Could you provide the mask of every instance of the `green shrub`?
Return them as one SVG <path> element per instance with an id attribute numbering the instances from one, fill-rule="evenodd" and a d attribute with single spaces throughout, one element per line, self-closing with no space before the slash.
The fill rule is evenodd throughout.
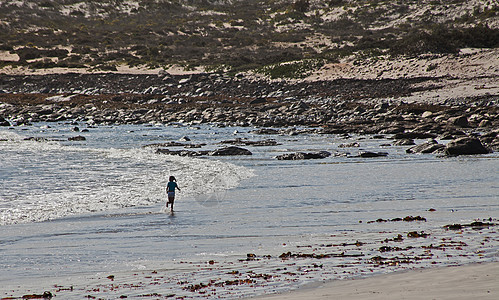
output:
<path id="1" fill-rule="evenodd" d="M 283 63 L 266 66 L 258 69 L 257 72 L 264 74 L 268 76 L 273 79 L 284 78 L 295 79 L 299 78 L 303 78 L 309 75 L 314 71 L 320 69 L 324 64 L 324 60 L 309 59 L 311 60 L 306 60 L 290 62 Z"/>
<path id="2" fill-rule="evenodd" d="M 460 48 L 470 47 L 481 48 L 494 48 L 499 47 L 499 29 L 492 29 L 485 25 L 479 25 L 469 28 L 459 28 L 438 24 L 427 30 L 419 29 L 412 31 L 401 39 L 396 41 L 391 45 L 390 52 L 396 55 L 404 54 L 405 55 L 417 55 L 425 53 L 457 53 Z"/>

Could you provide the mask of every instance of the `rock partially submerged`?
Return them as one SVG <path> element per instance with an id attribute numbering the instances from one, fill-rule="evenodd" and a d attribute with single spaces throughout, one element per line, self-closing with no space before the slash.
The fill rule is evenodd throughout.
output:
<path id="1" fill-rule="evenodd" d="M 251 141 L 246 139 L 238 138 L 237 139 L 231 140 L 226 140 L 219 143 L 224 144 L 240 145 L 251 146 L 256 146 L 254 147 L 261 146 L 273 146 L 280 145 L 273 139 L 268 139 L 256 141 Z"/>
<path id="2" fill-rule="evenodd" d="M 87 139 L 83 136 L 75 136 L 73 137 L 69 137 L 68 140 L 71 141 L 84 141 Z"/>
<path id="3" fill-rule="evenodd" d="M 252 152 L 246 149 L 238 147 L 232 146 L 228 147 L 226 147 L 219 149 L 213 151 L 208 154 L 211 156 L 228 156 L 247 155 L 252 155 Z"/>
<path id="4" fill-rule="evenodd" d="M 185 156 L 192 157 L 197 156 L 208 155 L 209 153 L 209 151 L 199 151 L 179 150 L 171 150 L 163 148 L 160 148 L 156 150 L 156 153 L 161 154 L 173 155 L 180 156 Z"/>
<path id="5" fill-rule="evenodd" d="M 426 142 L 422 144 L 411 147 L 406 150 L 406 153 L 420 153 L 418 154 L 427 153 L 433 153 L 442 149 L 445 148 L 445 145 L 440 144 L 436 141 L 433 139 L 431 139 Z"/>
<path id="6" fill-rule="evenodd" d="M 331 153 L 327 151 L 321 151 L 317 152 L 310 152 L 306 153 L 304 152 L 288 153 L 276 156 L 276 159 L 281 160 L 295 160 L 316 159 L 321 159 L 329 157 Z"/>
<path id="7" fill-rule="evenodd" d="M 356 157 L 367 158 L 384 157 L 388 156 L 388 153 L 384 152 L 374 152 L 366 151 L 363 151 L 359 152 L 358 156 L 354 156 Z"/>
<path id="8" fill-rule="evenodd" d="M 446 145 L 445 150 L 445 154 L 453 156 L 462 155 L 486 154 L 490 152 L 481 142 L 478 138 L 472 137 L 464 137 L 453 140 Z"/>
<path id="9" fill-rule="evenodd" d="M 10 122 L 5 119 L 4 117 L 0 116 L 0 126 L 11 126 Z"/>

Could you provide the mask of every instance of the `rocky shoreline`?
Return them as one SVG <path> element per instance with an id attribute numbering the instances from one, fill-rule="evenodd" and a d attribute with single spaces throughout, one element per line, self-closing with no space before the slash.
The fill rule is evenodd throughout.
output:
<path id="1" fill-rule="evenodd" d="M 157 75 L 139 75 L 104 73 L 100 74 L 7 75 L 0 77 L 0 126 L 28 125 L 35 122 L 84 122 L 88 125 L 131 124 L 159 123 L 164 124 L 181 123 L 193 125 L 208 123 L 224 126 L 250 126 L 260 128 L 259 134 L 273 133 L 295 134 L 312 132 L 322 134 L 358 134 L 387 135 L 395 140 L 395 144 L 412 145 L 414 139 L 431 139 L 426 147 L 410 148 L 413 153 L 430 153 L 443 150 L 433 139 L 450 140 L 466 137 L 477 140 L 490 151 L 497 151 L 499 144 L 497 134 L 499 130 L 499 96 L 493 95 L 427 102 L 403 102 L 399 98 L 415 93 L 435 90 L 439 78 L 423 78 L 368 80 L 346 79 L 327 81 L 300 82 L 256 80 L 243 77 L 229 77 L 218 74 L 171 75 L 162 71 Z M 292 127 L 307 127 L 307 129 L 289 129 Z M 483 149 L 477 153 L 484 153 Z"/>

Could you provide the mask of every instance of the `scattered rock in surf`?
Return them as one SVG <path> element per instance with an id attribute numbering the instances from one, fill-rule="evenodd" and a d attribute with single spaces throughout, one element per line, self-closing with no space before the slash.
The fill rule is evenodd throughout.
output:
<path id="1" fill-rule="evenodd" d="M 186 144 L 174 141 L 170 141 L 172 142 L 160 143 L 149 144 L 142 147 L 145 148 L 154 148 L 171 147 L 175 147 L 194 148 L 200 148 L 207 145 L 205 143 L 195 144 Z"/>
<path id="2" fill-rule="evenodd" d="M 27 137 L 29 138 L 24 138 L 25 141 L 29 141 L 44 142 L 48 142 L 49 140 L 45 138 L 41 137 Z"/>
<path id="3" fill-rule="evenodd" d="M 400 140 L 396 140 L 393 144 L 397 146 L 410 146 L 415 145 L 415 143 L 413 139 L 398 139 Z"/>
<path id="4" fill-rule="evenodd" d="M 338 145 L 338 147 L 343 148 L 349 148 L 360 147 L 360 144 L 357 142 L 353 142 L 351 143 L 347 143 Z"/>
<path id="5" fill-rule="evenodd" d="M 486 154 L 490 152 L 481 142 L 478 138 L 472 137 L 464 137 L 453 140 L 446 145 L 445 150 L 445 154 L 449 156 L 465 155 Z"/>
<path id="6" fill-rule="evenodd" d="M 157 155 L 158 154 L 163 154 L 179 156 L 187 156 L 189 157 L 206 155 L 209 154 L 209 151 L 200 151 L 180 150 L 171 150 L 163 148 L 160 148 L 156 150 Z"/>
<path id="7" fill-rule="evenodd" d="M 439 137 L 440 140 L 451 140 L 456 139 L 460 137 L 462 137 L 466 135 L 463 131 L 455 129 L 450 129 L 452 130 L 448 130 L 442 133 Z"/>
<path id="8" fill-rule="evenodd" d="M 276 156 L 276 159 L 281 160 L 295 160 L 316 159 L 321 159 L 329 157 L 331 153 L 327 151 L 321 151 L 317 152 L 313 152 L 305 153 L 303 152 L 289 153 Z"/>
<path id="9" fill-rule="evenodd" d="M 240 138 L 235 138 L 237 139 L 230 140 L 226 140 L 219 142 L 222 144 L 240 145 L 251 146 L 273 146 L 280 145 L 273 139 L 269 139 L 258 141 L 251 141 L 246 139 Z"/>
<path id="10" fill-rule="evenodd" d="M 247 155 L 252 155 L 251 151 L 248 150 L 243 148 L 232 146 L 228 147 L 226 147 L 215 150 L 209 153 L 210 156 L 228 156 Z"/>
<path id="11" fill-rule="evenodd" d="M 275 129 L 267 128 L 263 128 L 255 130 L 254 130 L 249 133 L 265 135 L 275 134 L 279 134 L 279 131 Z"/>
<path id="12" fill-rule="evenodd" d="M 5 119 L 4 117 L 0 116 L 0 126 L 11 126 L 10 122 Z"/>
<path id="13" fill-rule="evenodd" d="M 442 149 L 445 148 L 445 145 L 440 144 L 436 141 L 433 139 L 431 139 L 426 142 L 422 144 L 411 147 L 406 150 L 406 153 L 416 153 L 418 154 L 433 153 Z"/>
<path id="14" fill-rule="evenodd" d="M 85 141 L 86 139 L 85 137 L 81 136 L 77 136 L 73 137 L 69 137 L 68 140 L 71 141 Z"/>
<path id="15" fill-rule="evenodd" d="M 352 156 L 354 157 L 369 158 L 381 157 L 385 157 L 388 156 L 388 153 L 384 152 L 379 152 L 361 151 L 363 152 L 358 152 L 360 153 L 356 156 Z"/>

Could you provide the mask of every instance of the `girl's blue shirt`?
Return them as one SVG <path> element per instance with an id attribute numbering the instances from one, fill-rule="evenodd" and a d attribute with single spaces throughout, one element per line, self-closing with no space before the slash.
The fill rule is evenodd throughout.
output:
<path id="1" fill-rule="evenodd" d="M 167 187 L 167 191 L 170 192 L 175 192 L 175 188 L 177 188 L 178 187 L 176 182 L 170 181 L 169 183 L 168 181 Z"/>

